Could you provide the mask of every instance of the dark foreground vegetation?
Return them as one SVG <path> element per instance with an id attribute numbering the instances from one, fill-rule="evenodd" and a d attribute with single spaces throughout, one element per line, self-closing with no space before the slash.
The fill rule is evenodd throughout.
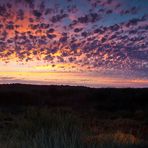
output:
<path id="1" fill-rule="evenodd" d="M 114 89 L 110 88 L 102 89 L 95 89 L 83 87 L 57 86 L 37 86 L 29 85 L 14 84 L 10 85 L 0 85 L 0 148 L 148 148 L 148 89 Z"/>

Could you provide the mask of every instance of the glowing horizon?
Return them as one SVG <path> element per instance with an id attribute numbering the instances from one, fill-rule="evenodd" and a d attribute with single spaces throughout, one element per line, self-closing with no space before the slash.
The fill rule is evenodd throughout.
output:
<path id="1" fill-rule="evenodd" d="M 127 79 L 115 78 L 111 78 L 106 76 L 92 75 L 92 73 L 78 73 L 60 72 L 0 72 L 0 84 L 6 84 L 17 83 L 28 84 L 47 85 L 63 85 L 80 86 L 84 86 L 97 88 L 104 87 L 117 87 L 115 88 L 122 87 L 131 87 L 138 88 L 147 87 L 148 80 L 144 79 Z"/>
<path id="2" fill-rule="evenodd" d="M 104 0 L 100 1 L 94 0 L 55 0 L 14 0 L 10 1 L 6 0 L 0 2 L 0 84 L 9 83 L 49 84 L 80 85 L 94 87 L 148 87 L 148 15 L 147 11 L 148 7 L 148 1 L 146 0 L 139 1 L 135 0 L 130 1 L 126 0 Z"/>

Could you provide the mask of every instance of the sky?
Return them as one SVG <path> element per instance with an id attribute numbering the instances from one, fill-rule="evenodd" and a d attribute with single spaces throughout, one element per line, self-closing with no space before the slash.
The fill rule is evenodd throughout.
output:
<path id="1" fill-rule="evenodd" d="M 52 84 L 57 85 L 79 85 L 93 87 L 148 87 L 148 0 L 10 0 L 0 0 L 0 84 L 13 83 L 37 84 L 48 85 Z"/>

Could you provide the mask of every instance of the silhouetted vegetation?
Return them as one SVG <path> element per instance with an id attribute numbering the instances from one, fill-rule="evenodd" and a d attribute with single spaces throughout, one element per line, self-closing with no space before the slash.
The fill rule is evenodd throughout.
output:
<path id="1" fill-rule="evenodd" d="M 133 89 L 129 88 L 125 89 L 115 89 L 111 88 L 95 89 L 84 87 L 61 86 L 41 86 L 29 85 L 14 84 L 10 85 L 1 85 L 0 88 L 0 106 L 4 106 L 21 105 L 23 106 L 30 105 L 45 106 L 43 105 L 50 106 L 56 106 L 60 105 L 65 106 L 70 106 L 83 108 L 84 107 L 91 107 L 92 109 L 92 106 L 99 110 L 110 110 L 114 111 L 119 110 L 129 110 L 134 111 L 138 109 L 141 110 L 148 110 L 148 89 Z"/>
<path id="2" fill-rule="evenodd" d="M 148 89 L 133 89 L 129 88 L 123 89 L 105 88 L 99 89 L 83 87 L 61 86 L 40 86 L 30 85 L 12 84 L 10 85 L 0 85 L 0 147 L 7 148 L 58 148 L 56 147 L 65 148 L 105 148 L 112 148 L 116 147 L 125 148 L 144 148 L 148 147 Z"/>

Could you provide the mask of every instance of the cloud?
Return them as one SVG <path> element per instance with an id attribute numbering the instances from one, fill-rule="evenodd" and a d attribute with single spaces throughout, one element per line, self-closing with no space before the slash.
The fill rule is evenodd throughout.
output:
<path id="1" fill-rule="evenodd" d="M 25 64 L 31 61 L 43 61 L 48 64 L 67 63 L 72 63 L 81 65 L 81 67 L 88 67 L 87 70 L 102 71 L 99 69 L 106 70 L 115 70 L 115 69 L 127 71 L 135 71 L 136 75 L 140 75 L 139 72 L 147 74 L 148 54 L 148 44 L 147 40 L 148 36 L 148 24 L 147 26 L 148 19 L 147 14 L 143 13 L 141 16 L 141 8 L 135 6 L 123 8 L 123 1 L 118 0 L 112 1 L 114 0 L 96 1 L 91 0 L 87 2 L 89 9 L 80 10 L 81 6 L 78 4 L 74 4 L 74 1 L 68 1 L 68 4 L 64 1 L 55 6 L 47 5 L 47 1 L 41 2 L 27 1 L 27 5 L 20 1 L 16 4 L 12 2 L 0 5 L 0 17 L 2 21 L 0 24 L 0 54 L 1 62 L 11 62 L 11 60 L 15 60 L 16 62 Z M 20 5 L 17 9 L 16 5 Z"/>

